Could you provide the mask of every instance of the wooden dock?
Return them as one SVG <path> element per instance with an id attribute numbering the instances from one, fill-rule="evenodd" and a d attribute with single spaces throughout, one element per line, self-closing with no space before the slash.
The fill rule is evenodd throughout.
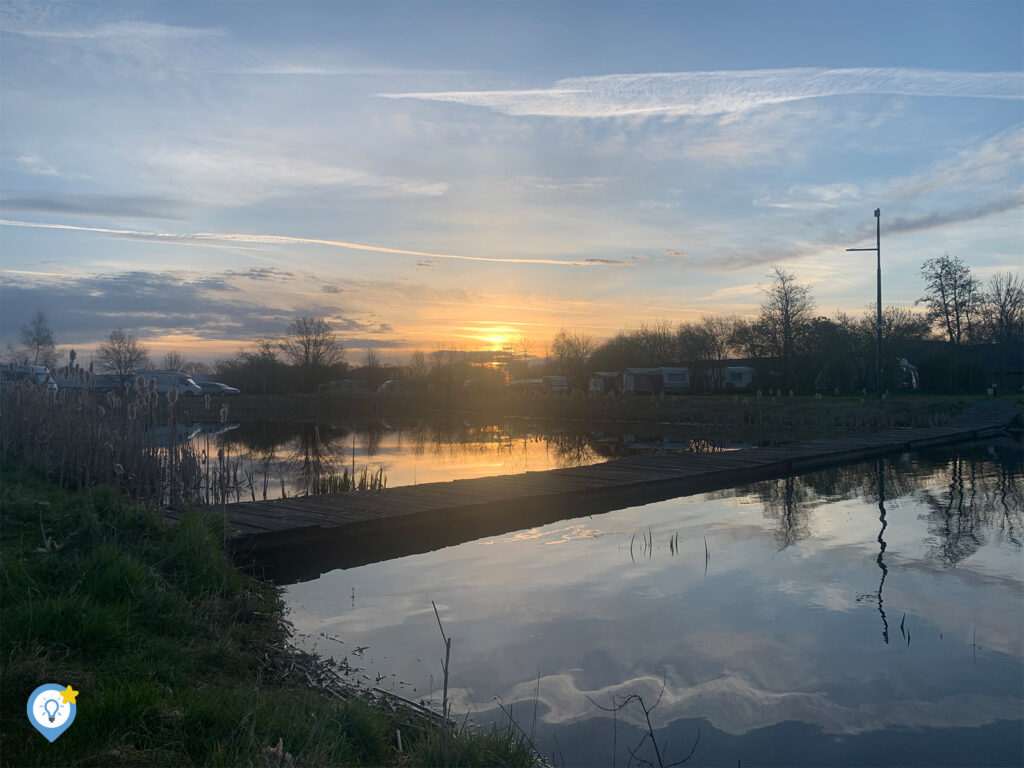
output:
<path id="1" fill-rule="evenodd" d="M 427 551 L 443 546 L 574 517 L 593 514 L 881 456 L 1000 434 L 1014 421 L 1020 410 L 1004 401 L 973 403 L 961 414 L 938 427 L 897 429 L 869 434 L 707 454 L 645 455 L 621 458 L 590 466 L 390 488 L 380 492 L 356 492 L 230 504 L 226 507 L 232 547 L 241 558 L 268 564 L 283 558 L 309 560 L 298 569 L 315 571 L 326 565 L 315 549 L 336 567 L 349 567 L 381 559 L 378 552 L 384 546 L 392 557 Z"/>

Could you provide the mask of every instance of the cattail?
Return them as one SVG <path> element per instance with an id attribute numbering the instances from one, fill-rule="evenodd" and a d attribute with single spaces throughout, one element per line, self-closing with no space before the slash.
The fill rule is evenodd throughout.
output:
<path id="1" fill-rule="evenodd" d="M 155 377 L 151 377 L 148 381 L 147 386 L 149 392 L 155 392 L 157 384 L 157 381 Z"/>
<path id="2" fill-rule="evenodd" d="M 114 464 L 114 469 L 115 473 L 119 476 L 123 474 L 124 473 L 124 469 L 122 465 L 119 463 Z"/>
<path id="3" fill-rule="evenodd" d="M 127 416 L 130 421 L 135 421 L 137 417 L 137 407 L 136 403 L 133 403 L 128 406 Z"/>
<path id="4" fill-rule="evenodd" d="M 227 404 L 223 404 L 221 408 L 219 413 L 220 419 L 220 423 L 225 424 L 227 420 L 229 412 L 229 408 Z"/>
<path id="5" fill-rule="evenodd" d="M 207 393 L 204 397 L 205 408 L 208 412 L 211 408 L 211 395 Z"/>
<path id="6" fill-rule="evenodd" d="M 104 418 L 106 413 L 106 410 L 101 406 L 97 406 L 97 412 L 100 419 Z"/>
<path id="7" fill-rule="evenodd" d="M 170 389 L 167 394 L 167 399 L 169 404 L 173 406 L 176 402 L 178 398 L 178 393 L 177 389 Z"/>
<path id="8" fill-rule="evenodd" d="M 146 384 L 144 377 L 138 376 L 135 381 L 137 391 L 141 392 Z"/>

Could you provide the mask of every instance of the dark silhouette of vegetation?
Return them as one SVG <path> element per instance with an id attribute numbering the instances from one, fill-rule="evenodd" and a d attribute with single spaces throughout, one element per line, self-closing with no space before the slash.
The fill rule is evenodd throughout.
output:
<path id="1" fill-rule="evenodd" d="M 46 316 L 42 311 L 37 311 L 33 317 L 21 330 L 21 340 L 25 350 L 24 360 L 26 364 L 35 365 L 44 365 L 52 369 L 56 364 L 56 354 L 54 334 L 48 323 Z"/>
<path id="2" fill-rule="evenodd" d="M 112 330 L 106 340 L 99 345 L 96 355 L 100 370 L 118 376 L 122 383 L 126 383 L 132 376 L 136 370 L 147 367 L 150 359 L 148 351 L 133 333 L 120 329 Z"/>
<path id="3" fill-rule="evenodd" d="M 303 391 L 312 393 L 325 379 L 325 373 L 331 368 L 344 362 L 344 347 L 328 322 L 322 318 L 302 316 L 292 321 L 280 343 L 281 350 L 285 358 L 302 373 Z"/>
<path id="4" fill-rule="evenodd" d="M 918 301 L 926 306 L 928 319 L 939 327 L 950 344 L 959 345 L 976 341 L 979 328 L 979 316 L 981 312 L 982 295 L 978 281 L 971 275 L 970 268 L 958 257 L 944 256 L 927 260 L 922 266 L 921 271 L 926 287 L 925 295 Z"/>

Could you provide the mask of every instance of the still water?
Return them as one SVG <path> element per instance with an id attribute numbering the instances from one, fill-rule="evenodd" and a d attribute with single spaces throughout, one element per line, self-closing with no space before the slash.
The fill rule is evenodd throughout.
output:
<path id="1" fill-rule="evenodd" d="M 378 420 L 349 424 L 268 422 L 190 425 L 177 438 L 189 440 L 198 454 L 216 455 L 219 448 L 225 449 L 232 466 L 237 500 L 270 499 L 307 494 L 317 478 L 348 472 L 354 474 L 382 472 L 388 487 L 538 471 L 591 464 L 622 456 L 649 453 L 701 453 L 750 447 L 753 443 L 709 438 L 682 429 L 656 425 L 620 425 L 595 428 L 577 424 L 554 427 L 523 420 L 489 421 L 462 417 L 444 421 L 412 421 L 407 423 Z"/>
<path id="2" fill-rule="evenodd" d="M 1024 760 L 1024 538 L 1024 481 L 1020 446 L 1007 439 L 937 452 L 911 454 L 570 520 L 359 567 L 329 571 L 315 580 L 286 587 L 286 596 L 300 640 L 308 647 L 351 663 L 357 680 L 440 706 L 442 641 L 430 602 L 435 600 L 452 643 L 451 682 L 454 711 L 484 723 L 506 717 L 498 703 L 511 710 L 545 755 L 570 765 L 624 765 L 639 744 L 638 757 L 655 761 L 649 740 L 642 745 L 644 715 L 636 700 L 614 714 L 605 710 L 635 694 L 647 705 L 665 764 L 684 758 L 697 742 L 690 765 L 1020 765 Z"/>

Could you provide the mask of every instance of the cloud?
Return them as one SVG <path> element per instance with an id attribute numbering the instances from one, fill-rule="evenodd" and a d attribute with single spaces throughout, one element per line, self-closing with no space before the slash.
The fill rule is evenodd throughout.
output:
<path id="1" fill-rule="evenodd" d="M 83 178 L 79 176 L 69 176 L 63 173 L 55 166 L 34 154 L 23 154 L 17 158 L 17 162 L 20 167 L 31 174 L 67 178 Z"/>
<path id="2" fill-rule="evenodd" d="M 74 26 L 37 28 L 27 27 L 7 27 L 5 31 L 26 37 L 77 40 L 165 40 L 222 37 L 227 33 L 219 29 L 174 26 L 151 22 L 121 21 L 93 26 L 72 27 Z"/>
<path id="3" fill-rule="evenodd" d="M 291 190 L 337 188 L 359 190 L 362 196 L 373 198 L 412 197 L 436 197 L 445 194 L 451 186 L 445 182 L 435 182 L 381 175 L 285 155 L 268 146 L 253 143 L 233 148 L 190 146 L 158 149 L 144 159 L 149 171 L 174 180 L 176 186 L 188 185 L 194 198 L 232 205 L 249 204 L 279 196 Z"/>
<path id="4" fill-rule="evenodd" d="M 48 213 L 73 216 L 93 216 L 176 220 L 182 217 L 171 212 L 180 208 L 180 202 L 158 197 L 80 194 L 58 194 L 36 195 L 27 194 L 22 196 L 3 198 L 0 202 L 0 208 L 12 211 L 36 213 Z"/>
<path id="5" fill-rule="evenodd" d="M 529 258 L 472 256 L 451 254 L 442 254 L 331 240 L 271 235 L 260 235 L 233 233 L 210 233 L 178 234 L 77 226 L 60 224 L 14 221 L 0 219 L 0 226 L 50 229 L 96 233 L 178 244 L 201 244 L 211 241 L 221 243 L 253 243 L 287 245 L 317 245 L 356 250 L 435 259 L 443 259 L 491 263 L 520 264 L 537 264 L 557 266 L 597 266 L 623 264 L 619 261 L 596 259 L 568 260 Z"/>
<path id="6" fill-rule="evenodd" d="M 521 176 L 508 179 L 503 182 L 501 186 L 518 191 L 535 192 L 555 192 L 559 193 L 574 192 L 605 188 L 610 180 L 605 177 L 588 177 L 573 179 L 564 179 L 542 176 Z"/>
<path id="7" fill-rule="evenodd" d="M 577 261 L 575 265 L 579 266 L 594 265 L 623 266 L 631 267 L 635 265 L 629 261 L 613 259 L 591 258 L 585 258 Z"/>
<path id="8" fill-rule="evenodd" d="M 270 267 L 251 267 L 243 272 L 228 271 L 227 275 L 235 275 L 254 280 L 259 280 L 263 281 L 270 280 L 288 280 L 294 277 L 294 273 L 280 270 Z"/>
<path id="9" fill-rule="evenodd" d="M 490 108 L 507 114 L 583 118 L 667 116 L 705 116 L 745 112 L 762 106 L 813 98 L 859 94 L 889 94 L 913 96 L 1024 99 L 1024 82 L 1019 72 L 959 72 L 904 68 L 794 68 L 750 70 L 605 75 L 561 79 L 547 89 L 388 93 L 378 94 L 384 98 L 429 100 Z"/>
<path id="10" fill-rule="evenodd" d="M 47 314 L 62 344 L 90 344 L 114 327 L 127 327 L 145 338 L 171 334 L 188 335 L 205 342 L 230 341 L 280 333 L 298 313 L 325 317 L 337 332 L 366 335 L 390 334 L 394 329 L 370 312 L 344 310 L 335 305 L 319 305 L 310 301 L 312 276 L 301 276 L 279 270 L 256 268 L 245 271 L 226 271 L 210 275 L 183 271 L 157 272 L 140 270 L 108 274 L 74 275 L 0 270 L 0 289 L 4 298 L 0 306 L 0 326 L 8 336 L 39 308 Z"/>
<path id="11" fill-rule="evenodd" d="M 933 212 L 917 216 L 895 217 L 887 226 L 887 231 L 902 233 L 926 230 L 953 224 L 968 222 L 995 214 L 1006 212 L 1024 206 L 1024 188 L 1010 195 L 991 199 L 980 204 L 963 206 Z"/>

